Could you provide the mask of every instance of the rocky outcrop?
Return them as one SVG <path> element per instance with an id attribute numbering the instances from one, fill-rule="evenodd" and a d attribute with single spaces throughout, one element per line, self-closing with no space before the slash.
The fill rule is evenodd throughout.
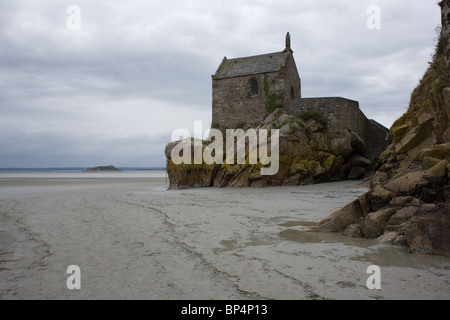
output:
<path id="1" fill-rule="evenodd" d="M 450 256 L 450 126 L 450 87 L 448 70 L 449 60 L 448 50 L 449 34 L 447 17 L 449 12 L 450 0 L 441 1 L 443 29 L 432 63 L 417 88 L 413 91 L 408 111 L 394 123 L 391 129 L 393 142 L 381 155 L 382 166 L 371 179 L 371 190 L 367 193 L 313 227 L 308 231 L 342 232 L 348 236 L 374 238 L 378 237 L 378 241 L 408 246 L 410 250 L 425 253 Z"/>
<path id="2" fill-rule="evenodd" d="M 246 164 L 227 164 L 225 159 L 224 164 L 174 164 L 171 157 L 173 148 L 181 141 L 170 143 L 166 148 L 165 153 L 168 160 L 167 169 L 170 179 L 170 189 L 175 189 L 197 187 L 257 187 L 307 184 L 348 179 L 357 179 L 364 175 L 373 163 L 365 157 L 367 149 L 363 140 L 358 134 L 347 130 L 343 137 L 336 138 L 328 135 L 326 119 L 318 112 L 309 112 L 299 117 L 295 117 L 286 113 L 283 108 L 279 108 L 269 115 L 255 130 L 265 129 L 269 132 L 273 129 L 279 129 L 279 169 L 276 175 L 260 175 L 261 164 L 248 164 L 249 153 L 248 146 L 245 154 Z M 205 149 L 209 142 L 201 141 L 201 149 Z M 192 148 L 192 160 L 196 149 Z M 194 147 L 194 140 L 190 141 Z"/>
<path id="3" fill-rule="evenodd" d="M 450 255 L 450 201 L 450 189 L 448 185 L 449 178 L 448 174 L 449 170 L 448 160 L 442 160 L 429 169 L 413 170 L 382 182 L 376 181 L 370 191 L 329 217 L 323 220 L 315 227 L 309 229 L 309 231 L 340 232 L 348 236 L 355 237 L 378 238 L 380 242 L 385 242 L 408 246 L 411 250 L 426 253 L 445 255 Z"/>

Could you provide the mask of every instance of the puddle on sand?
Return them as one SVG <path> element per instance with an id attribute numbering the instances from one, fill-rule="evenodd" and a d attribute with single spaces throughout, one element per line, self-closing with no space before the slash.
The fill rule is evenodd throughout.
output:
<path id="1" fill-rule="evenodd" d="M 233 250 L 237 248 L 238 241 L 235 239 L 231 239 L 233 240 L 223 240 L 219 243 L 224 247 L 218 248 L 213 248 L 213 252 L 216 253 L 229 251 Z M 249 241 L 244 244 L 246 246 L 256 246 L 265 245 L 269 243 L 257 237 L 256 237 L 251 237 Z"/>
<path id="2" fill-rule="evenodd" d="M 321 243 L 323 239 L 322 239 L 315 234 L 310 233 L 296 230 L 292 229 L 288 229 L 281 232 L 280 233 L 281 236 L 286 239 L 291 241 L 303 243 Z"/>
<path id="3" fill-rule="evenodd" d="M 248 246 L 255 246 L 264 245 L 268 243 L 262 240 L 256 237 L 251 237 L 249 242 L 246 242 L 245 245 Z"/>
<path id="4" fill-rule="evenodd" d="M 446 275 L 450 269 L 450 258 L 446 257 L 428 255 L 408 252 L 405 248 L 386 244 L 379 244 L 376 239 L 353 238 L 336 233 L 308 232 L 290 229 L 279 232 L 279 235 L 287 240 L 304 244 L 313 243 L 340 243 L 348 246 L 359 247 L 367 249 L 370 251 L 360 256 L 351 257 L 350 260 L 367 262 L 371 264 L 375 264 L 382 267 L 407 267 L 415 269 L 420 269 L 433 268 L 443 270 Z"/>
<path id="5" fill-rule="evenodd" d="M 369 252 L 361 256 L 350 258 L 351 260 L 360 261 L 367 261 L 373 264 L 386 267 L 392 266 L 397 267 L 407 267 L 417 269 L 425 269 L 429 268 L 442 269 L 448 271 L 450 270 L 450 258 L 416 253 L 410 253 L 405 248 L 385 245 L 380 245 L 375 252 Z"/>
<path id="6" fill-rule="evenodd" d="M 223 240 L 219 243 L 224 247 L 220 248 L 214 248 L 213 251 L 215 253 L 230 251 L 236 248 L 237 242 L 236 238 L 231 240 Z"/>
<path id="7" fill-rule="evenodd" d="M 290 221 L 280 224 L 278 224 L 278 226 L 287 227 L 303 226 L 307 227 L 312 226 L 316 226 L 317 224 L 318 223 L 307 221 Z"/>
<path id="8" fill-rule="evenodd" d="M 342 235 L 341 233 L 334 233 L 312 232 L 301 231 L 293 229 L 288 229 L 280 232 L 280 236 L 290 241 L 301 243 L 341 243 L 345 245 L 366 248 L 368 248 L 377 244 L 376 239 L 354 238 Z"/>

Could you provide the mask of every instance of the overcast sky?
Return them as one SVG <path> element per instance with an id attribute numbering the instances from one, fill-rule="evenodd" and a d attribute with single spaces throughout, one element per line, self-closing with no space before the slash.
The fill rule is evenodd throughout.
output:
<path id="1" fill-rule="evenodd" d="M 231 58 L 283 51 L 285 34 L 290 31 L 294 56 L 302 82 L 302 97 L 339 96 L 359 101 L 361 109 L 367 116 L 389 127 L 407 108 L 411 92 L 417 84 L 428 66 L 436 41 L 435 28 L 440 25 L 440 9 L 436 1 L 412 0 L 321 0 L 163 0 L 94 1 L 74 0 L 16 0 L 0 2 L 0 167 L 47 167 L 112 165 L 121 166 L 165 166 L 164 148 L 176 128 L 185 128 L 193 132 L 194 120 L 202 120 L 206 131 L 211 123 L 211 78 L 224 56 Z M 374 22 L 367 10 L 372 4 L 380 8 L 380 29 L 368 29 L 367 21 Z M 79 21 L 75 11 L 67 10 L 71 4 L 79 8 Z"/>

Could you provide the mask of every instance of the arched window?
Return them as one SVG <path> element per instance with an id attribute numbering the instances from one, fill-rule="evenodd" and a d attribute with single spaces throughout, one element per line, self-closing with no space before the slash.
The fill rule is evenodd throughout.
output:
<path id="1" fill-rule="evenodd" d="M 254 96 L 259 94 L 258 81 L 256 79 L 252 79 L 250 83 L 250 92 L 252 96 Z"/>
<path id="2" fill-rule="evenodd" d="M 291 87 L 291 99 L 295 98 L 295 91 L 293 87 Z"/>

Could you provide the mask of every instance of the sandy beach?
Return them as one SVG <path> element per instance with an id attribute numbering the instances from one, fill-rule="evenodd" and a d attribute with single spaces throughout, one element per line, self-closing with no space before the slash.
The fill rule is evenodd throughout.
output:
<path id="1" fill-rule="evenodd" d="M 403 248 L 379 244 L 373 239 L 353 239 L 336 234 L 306 233 L 303 229 L 318 222 L 366 191 L 352 181 L 306 186 L 257 189 L 195 189 L 168 191 L 166 179 L 126 176 L 110 178 L 78 175 L 67 177 L 16 176 L 2 174 L 0 178 L 0 299 L 275 299 L 450 299 L 450 258 L 407 253 Z M 365 284 L 369 276 L 366 272 L 369 265 L 379 265 L 381 272 L 381 290 L 369 290 Z M 66 272 L 69 265 L 78 265 L 81 272 L 81 290 L 69 290 L 66 283 L 69 276 Z"/>

